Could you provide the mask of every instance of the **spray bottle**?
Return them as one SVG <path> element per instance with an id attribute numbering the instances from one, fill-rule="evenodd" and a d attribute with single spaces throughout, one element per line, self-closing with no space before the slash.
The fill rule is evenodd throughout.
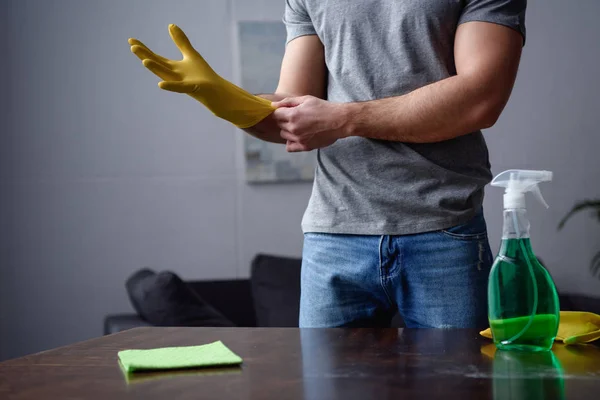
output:
<path id="1" fill-rule="evenodd" d="M 488 290 L 488 317 L 495 344 L 499 349 L 531 351 L 547 351 L 551 348 L 558 329 L 559 319 L 559 302 L 555 286 L 550 275 L 537 259 L 532 250 L 529 231 L 530 225 L 526 215 L 525 194 L 530 191 L 547 209 L 548 206 L 541 194 L 538 183 L 552 181 L 552 172 L 546 171 L 508 170 L 495 177 L 491 185 L 505 188 L 504 201 L 504 221 L 501 247 L 490 272 Z"/>

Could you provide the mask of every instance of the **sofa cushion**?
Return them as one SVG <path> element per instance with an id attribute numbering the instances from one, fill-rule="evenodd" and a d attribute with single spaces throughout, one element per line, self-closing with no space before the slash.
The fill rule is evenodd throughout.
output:
<path id="1" fill-rule="evenodd" d="M 139 270 L 133 274 L 127 279 L 125 284 L 127 293 L 131 303 L 134 309 L 141 318 L 143 311 L 143 307 L 142 300 L 144 296 L 143 292 L 141 292 L 143 286 L 141 283 L 147 278 L 156 275 L 154 271 L 146 268 Z"/>
<path id="2" fill-rule="evenodd" d="M 234 326 L 234 324 L 205 301 L 174 273 L 166 271 L 158 273 L 140 271 L 133 275 L 127 282 L 126 288 L 134 306 L 144 320 L 155 326 L 199 326 L 222 327 Z"/>
<path id="3" fill-rule="evenodd" d="M 257 325 L 263 327 L 298 327 L 300 295 L 300 281 L 301 259 L 264 255 L 259 253 L 252 262 L 251 283 L 256 313 Z"/>

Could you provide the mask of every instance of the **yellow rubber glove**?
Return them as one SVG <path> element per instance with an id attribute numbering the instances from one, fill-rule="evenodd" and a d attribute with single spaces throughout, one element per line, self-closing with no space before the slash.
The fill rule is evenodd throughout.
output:
<path id="1" fill-rule="evenodd" d="M 205 105 L 213 114 L 230 122 L 242 129 L 250 127 L 258 123 L 274 111 L 270 101 L 253 95 L 219 76 L 192 46 L 189 40 L 182 30 L 172 23 L 169 27 L 170 36 L 183 55 L 183 60 L 171 60 L 158 55 L 153 52 L 139 40 L 132 38 L 128 41 L 134 54 L 143 61 L 143 65 L 164 81 L 159 83 L 160 89 L 187 94 Z"/>
<path id="2" fill-rule="evenodd" d="M 600 338 L 600 316 L 596 314 L 588 312 L 561 311 L 558 332 L 555 340 L 564 342 L 565 344 L 588 343 L 592 342 Z M 480 335 L 492 339 L 491 329 L 489 328 L 480 332 Z"/>

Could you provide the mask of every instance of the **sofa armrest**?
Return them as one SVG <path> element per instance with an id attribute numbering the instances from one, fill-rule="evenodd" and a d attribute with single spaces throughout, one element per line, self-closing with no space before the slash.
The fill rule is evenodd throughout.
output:
<path id="1" fill-rule="evenodd" d="M 107 335 L 130 329 L 138 327 L 149 326 L 152 325 L 142 319 L 136 314 L 118 314 L 116 315 L 107 315 L 104 320 L 104 335 Z"/>

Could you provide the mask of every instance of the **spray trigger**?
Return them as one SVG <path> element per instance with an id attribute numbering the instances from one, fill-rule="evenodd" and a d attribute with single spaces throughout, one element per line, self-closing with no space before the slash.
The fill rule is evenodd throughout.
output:
<path id="1" fill-rule="evenodd" d="M 534 185 L 530 190 L 533 195 L 539 200 L 542 205 L 544 205 L 548 210 L 549 206 L 543 197 L 539 188 L 537 185 Z"/>

